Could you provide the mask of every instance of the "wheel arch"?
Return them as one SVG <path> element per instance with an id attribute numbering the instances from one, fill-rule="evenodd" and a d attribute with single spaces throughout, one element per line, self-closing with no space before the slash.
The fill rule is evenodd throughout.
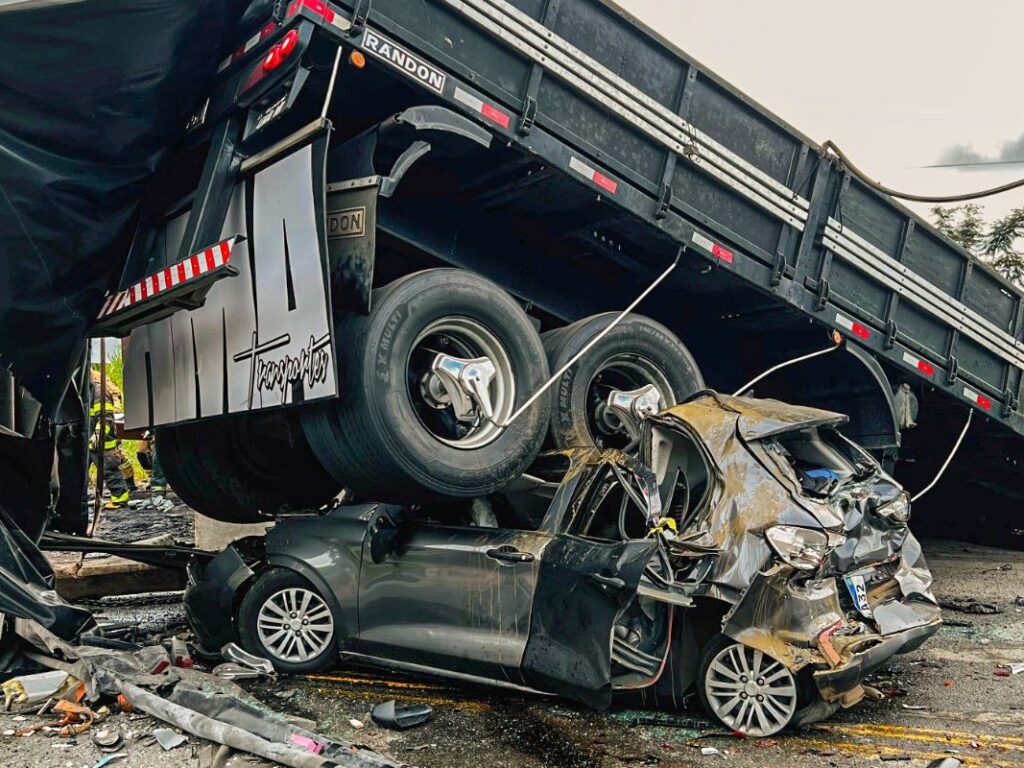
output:
<path id="1" fill-rule="evenodd" d="M 336 629 L 336 638 L 339 645 L 356 634 L 356 627 L 346 620 L 355 617 L 354 600 L 349 611 L 343 610 L 341 604 L 336 595 L 327 582 L 317 570 L 301 559 L 284 553 L 275 553 L 267 555 L 265 573 L 274 568 L 283 568 L 297 573 L 311 583 L 323 597 L 332 611 Z M 248 583 L 249 589 L 256 582 L 255 578 Z"/>

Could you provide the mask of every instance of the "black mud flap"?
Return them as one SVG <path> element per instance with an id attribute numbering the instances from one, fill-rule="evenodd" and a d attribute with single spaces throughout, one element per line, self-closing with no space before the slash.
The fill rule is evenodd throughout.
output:
<path id="1" fill-rule="evenodd" d="M 597 709 L 605 709 L 611 704 L 611 634 L 615 621 L 635 595 L 641 575 L 657 546 L 655 541 L 600 542 L 564 535 L 556 536 L 544 551 L 535 595 L 530 632 L 522 663 L 522 674 L 527 684 L 533 688 L 558 694 Z"/>

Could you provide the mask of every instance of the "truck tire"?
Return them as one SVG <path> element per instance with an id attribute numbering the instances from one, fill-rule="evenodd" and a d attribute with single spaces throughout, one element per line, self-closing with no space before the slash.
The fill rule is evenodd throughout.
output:
<path id="1" fill-rule="evenodd" d="M 670 407 L 705 387 L 703 378 L 692 356 L 680 340 L 663 325 L 642 315 L 630 315 L 606 335 L 578 362 L 562 375 L 553 390 L 550 430 L 551 443 L 558 449 L 580 447 L 623 448 L 631 441 L 616 418 L 604 406 L 608 393 L 615 389 L 627 391 L 653 384 L 659 389 L 664 407 Z M 585 318 L 568 326 L 545 333 L 542 338 L 550 369 L 556 372 L 614 320 L 616 313 L 606 313 Z"/>
<path id="2" fill-rule="evenodd" d="M 340 397 L 302 416 L 308 440 L 321 463 L 361 497 L 404 504 L 442 497 L 468 498 L 494 493 L 523 474 L 542 446 L 549 414 L 548 398 L 541 398 L 506 430 L 496 427 L 546 382 L 548 370 L 539 336 L 521 307 L 499 287 L 475 274 L 455 269 L 432 269 L 404 277 L 374 292 L 370 315 L 351 315 L 336 323 L 336 335 L 343 341 L 339 353 Z M 461 359 L 487 356 L 497 371 L 487 391 L 495 416 L 472 425 L 457 420 L 455 410 L 430 367 L 440 351 Z M 475 402 L 469 416 L 482 412 Z"/>
<path id="3" fill-rule="evenodd" d="M 279 413 L 244 415 L 157 429 L 157 444 L 161 461 L 170 486 L 184 502 L 205 516 L 229 523 L 264 522 L 280 512 L 315 509 L 331 501 L 341 491 L 341 485 L 320 466 L 310 449 L 301 428 L 289 414 Z"/>

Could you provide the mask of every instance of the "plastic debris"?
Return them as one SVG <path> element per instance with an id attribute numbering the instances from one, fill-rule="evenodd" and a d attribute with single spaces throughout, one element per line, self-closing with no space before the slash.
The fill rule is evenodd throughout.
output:
<path id="1" fill-rule="evenodd" d="M 13 705 L 36 705 L 55 695 L 68 682 L 69 676 L 67 672 L 55 670 L 34 674 L 15 677 L 3 683 L 2 688 L 4 696 L 4 710 L 10 710 Z"/>
<path id="2" fill-rule="evenodd" d="M 432 716 L 433 708 L 428 704 L 410 704 L 399 706 L 394 699 L 375 705 L 371 711 L 371 716 L 375 723 L 383 727 L 396 730 L 404 730 L 425 723 Z"/>
<path id="3" fill-rule="evenodd" d="M 701 752 L 702 756 L 718 756 L 726 760 L 726 755 L 720 750 L 714 747 L 702 747 Z"/>
<path id="4" fill-rule="evenodd" d="M 119 752 L 119 753 L 107 755 L 94 764 L 92 768 L 103 768 L 110 763 L 114 761 L 128 756 L 127 752 Z"/>
<path id="5" fill-rule="evenodd" d="M 928 764 L 927 768 L 959 768 L 963 763 L 957 758 L 948 757 L 934 760 Z"/>
<path id="6" fill-rule="evenodd" d="M 994 673 L 998 676 L 1007 677 L 1024 672 L 1024 663 L 1006 663 L 998 665 Z"/>
<path id="7" fill-rule="evenodd" d="M 169 751 L 187 742 L 187 736 L 184 735 L 167 728 L 159 728 L 154 730 L 151 734 L 165 751 Z"/>
<path id="8" fill-rule="evenodd" d="M 358 719 L 352 718 L 348 720 L 350 726 L 356 729 L 361 729 L 365 727 L 364 723 Z"/>
<path id="9" fill-rule="evenodd" d="M 177 637 L 171 637 L 171 655 L 174 665 L 183 668 L 192 668 L 194 664 L 191 654 L 185 641 Z"/>

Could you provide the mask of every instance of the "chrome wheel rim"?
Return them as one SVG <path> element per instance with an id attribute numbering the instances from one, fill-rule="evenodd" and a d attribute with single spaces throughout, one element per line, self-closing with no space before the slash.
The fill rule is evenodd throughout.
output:
<path id="1" fill-rule="evenodd" d="M 653 384 L 661 396 L 662 408 L 676 404 L 676 397 L 667 378 L 659 366 L 652 361 L 634 354 L 623 354 L 609 358 L 594 374 L 587 388 L 587 426 L 594 443 L 601 448 L 625 448 L 631 441 L 629 434 L 618 418 L 607 406 L 608 395 L 614 391 L 631 391 Z"/>
<path id="2" fill-rule="evenodd" d="M 514 411 L 516 393 L 515 378 L 510 357 L 504 345 L 492 331 L 474 319 L 465 317 L 449 317 L 435 321 L 422 330 L 412 346 L 407 367 L 408 392 L 417 418 L 430 435 L 444 444 L 463 450 L 474 450 L 493 442 L 504 430 L 500 426 Z M 494 366 L 495 374 L 488 387 L 493 416 L 489 419 L 481 417 L 473 424 L 460 423 L 455 417 L 452 406 L 436 396 L 438 390 L 432 381 L 431 365 L 440 353 L 461 359 L 487 358 Z"/>
<path id="3" fill-rule="evenodd" d="M 750 736 L 766 736 L 776 733 L 786 727 L 792 719 L 797 707 L 797 689 L 793 675 L 785 666 L 758 650 L 735 642 L 722 650 L 713 658 L 707 670 L 704 683 L 707 700 L 714 714 L 727 726 Z"/>
<path id="4" fill-rule="evenodd" d="M 257 615 L 257 633 L 262 644 L 276 659 L 291 663 L 301 663 L 317 657 L 329 647 L 333 639 L 334 627 L 331 611 L 322 598 L 312 590 L 300 588 L 289 588 L 278 591 L 265 600 Z"/>

